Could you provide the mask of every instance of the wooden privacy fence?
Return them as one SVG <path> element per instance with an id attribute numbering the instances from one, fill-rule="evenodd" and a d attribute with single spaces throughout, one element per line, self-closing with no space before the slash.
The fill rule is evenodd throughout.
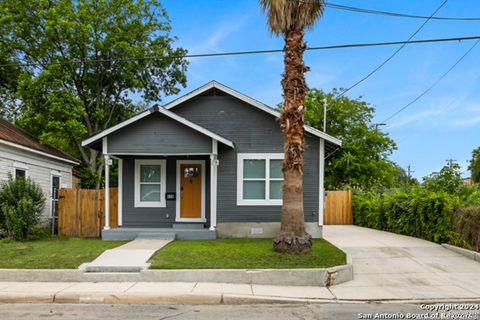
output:
<path id="1" fill-rule="evenodd" d="M 348 225 L 353 224 L 352 201 L 352 191 L 348 190 L 349 191 L 327 191 L 327 195 L 325 199 L 324 222 L 325 225 Z"/>
<path id="2" fill-rule="evenodd" d="M 104 200 L 105 194 L 104 189 L 99 190 L 81 189 L 75 189 L 61 189 L 59 193 L 58 214 L 58 234 L 64 236 L 100 237 L 105 221 L 105 205 Z M 110 227 L 114 228 L 118 227 L 118 188 L 109 188 L 109 199 Z"/>

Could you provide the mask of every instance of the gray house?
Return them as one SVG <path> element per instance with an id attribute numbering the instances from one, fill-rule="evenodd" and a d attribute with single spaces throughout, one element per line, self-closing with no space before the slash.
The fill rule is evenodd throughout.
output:
<path id="1" fill-rule="evenodd" d="M 279 230 L 282 199 L 282 181 L 283 137 L 278 121 L 280 114 L 264 104 L 217 82 L 213 81 L 161 107 L 154 107 L 136 115 L 125 121 L 83 141 L 83 145 L 102 152 L 106 158 L 105 182 L 109 185 L 109 166 L 114 158 L 119 162 L 119 228 L 111 229 L 107 220 L 101 236 L 105 239 L 130 239 L 140 236 L 157 236 L 169 234 L 181 239 L 205 239 L 219 237 L 271 237 Z M 305 218 L 308 232 L 315 237 L 321 237 L 323 221 L 323 184 L 325 155 L 340 147 L 341 141 L 309 126 L 305 126 L 306 145 L 304 183 L 304 196 Z"/>

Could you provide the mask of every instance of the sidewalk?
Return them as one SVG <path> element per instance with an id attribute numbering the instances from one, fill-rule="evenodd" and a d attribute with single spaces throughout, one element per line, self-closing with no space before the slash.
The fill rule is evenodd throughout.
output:
<path id="1" fill-rule="evenodd" d="M 287 286 L 254 285 L 244 284 L 213 283 L 159 282 L 104 282 L 100 283 L 88 282 L 77 283 L 71 282 L 0 282 L 0 303 L 95 303 L 118 304 L 228 304 L 269 303 L 275 302 L 282 303 L 335 300 L 328 288 L 322 287 Z"/>
<path id="2" fill-rule="evenodd" d="M 344 299 L 335 296 L 329 288 L 321 287 L 257 285 L 216 283 L 189 283 L 175 282 L 171 283 L 147 282 L 104 282 L 100 283 L 46 282 L 0 282 L 0 303 L 54 303 L 111 304 L 174 304 L 213 305 L 222 304 L 226 305 L 288 303 L 329 303 L 348 302 L 369 303 L 373 300 L 363 299 Z M 385 299 L 377 300 L 383 302 L 423 302 L 456 302 L 463 301 L 480 302 L 480 296 L 473 294 L 466 296 L 458 296 L 453 291 L 450 297 L 446 297 L 442 294 L 437 295 L 431 290 L 432 294 L 429 298 L 425 297 L 421 298 Z M 348 291 L 353 292 L 363 291 L 363 288 L 349 286 Z"/>

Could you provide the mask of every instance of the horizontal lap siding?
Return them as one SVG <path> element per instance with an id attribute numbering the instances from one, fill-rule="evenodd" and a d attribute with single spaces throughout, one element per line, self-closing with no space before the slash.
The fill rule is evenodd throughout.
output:
<path id="1" fill-rule="evenodd" d="M 161 114 L 154 113 L 141 120 L 126 127 L 108 136 L 108 153 L 114 154 L 133 153 L 172 154 L 203 153 L 210 153 L 212 149 L 212 140 L 203 134 Z"/>
<path id="2" fill-rule="evenodd" d="M 45 206 L 41 217 L 42 221 L 46 221 L 51 215 L 51 195 L 52 197 L 51 186 L 52 170 L 55 170 L 56 174 L 60 173 L 61 177 L 61 185 L 67 188 L 71 188 L 72 184 L 72 166 L 62 162 L 12 147 L 0 146 L 0 181 L 4 181 L 8 180 L 9 173 L 13 175 L 14 162 L 27 167 L 27 176 L 29 177 L 40 186 L 45 197 Z"/>
<path id="3" fill-rule="evenodd" d="M 166 207 L 158 208 L 135 208 L 134 201 L 134 163 L 135 159 L 166 159 L 167 168 L 166 169 L 166 192 L 176 192 L 176 160 L 186 160 L 186 157 L 169 157 L 165 158 L 141 157 L 123 157 L 123 188 L 122 192 L 123 200 L 123 227 L 138 227 L 165 228 L 172 227 L 172 224 L 175 223 L 176 211 L 176 200 L 166 200 Z M 208 157 L 200 157 L 188 157 L 192 160 L 205 160 L 206 170 L 205 169 L 206 181 L 206 214 L 207 224 L 209 223 L 210 193 L 209 194 L 210 186 L 209 182 L 210 172 L 210 165 Z M 176 198 L 180 197 L 177 193 Z M 165 217 L 168 213 L 169 217 Z"/>
<path id="4" fill-rule="evenodd" d="M 235 150 L 219 143 L 218 192 L 218 222 L 273 222 L 280 221 L 281 206 L 237 206 L 236 202 L 237 196 L 237 153 L 283 153 L 283 136 L 278 122 L 273 116 L 262 111 L 235 98 L 227 96 L 206 96 L 194 98 L 170 110 L 179 115 L 212 131 L 234 142 Z M 319 143 L 317 137 L 307 136 L 306 141 L 304 184 L 304 198 L 305 218 L 307 222 L 318 221 L 318 186 L 319 182 L 318 175 Z"/>

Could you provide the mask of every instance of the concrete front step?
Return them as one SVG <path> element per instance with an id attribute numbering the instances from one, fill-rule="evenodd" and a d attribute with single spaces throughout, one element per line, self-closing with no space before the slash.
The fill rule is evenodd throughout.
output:
<path id="1" fill-rule="evenodd" d="M 204 223 L 174 223 L 173 225 L 173 229 L 203 229 L 205 228 Z"/>
<path id="2" fill-rule="evenodd" d="M 191 229 L 179 228 L 125 228 L 120 228 L 105 230 L 102 231 L 102 240 L 132 240 L 141 238 L 146 239 L 167 239 L 190 240 L 209 240 L 216 239 L 216 231 L 203 228 L 203 229 L 196 227 Z"/>
<path id="3" fill-rule="evenodd" d="M 172 232 L 141 232 L 137 235 L 136 239 L 156 239 L 171 240 L 175 240 L 176 236 L 176 233 Z"/>

